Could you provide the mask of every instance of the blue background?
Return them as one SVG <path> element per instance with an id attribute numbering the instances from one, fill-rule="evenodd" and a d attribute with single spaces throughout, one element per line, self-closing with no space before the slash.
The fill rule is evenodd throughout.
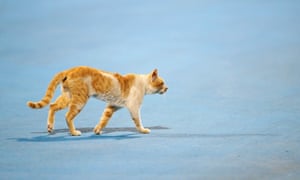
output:
<path id="1" fill-rule="evenodd" d="M 132 0 L 120 1 L 75 0 L 47 1 L 31 0 L 27 1 L 5 0 L 0 2 L 0 82 L 1 86 L 0 147 L 0 179 L 64 179 L 68 178 L 79 179 L 120 179 L 300 179 L 300 18 L 300 2 L 291 0 L 257 1 L 188 0 L 144 1 Z M 142 114 L 143 124 L 152 129 L 151 134 L 145 135 L 137 133 L 127 111 L 123 110 L 116 113 L 101 136 L 94 135 L 92 129 L 97 123 L 105 104 L 92 98 L 82 112 L 76 117 L 75 124 L 83 133 L 80 137 L 70 137 L 64 118 L 65 110 L 56 114 L 56 134 L 48 135 L 46 131 L 47 108 L 40 110 L 29 109 L 26 105 L 27 100 L 37 101 L 43 96 L 47 86 L 54 74 L 62 70 L 79 65 L 86 65 L 109 71 L 123 73 L 148 73 L 157 68 L 169 87 L 169 91 L 164 95 L 146 96 L 143 105 Z"/>

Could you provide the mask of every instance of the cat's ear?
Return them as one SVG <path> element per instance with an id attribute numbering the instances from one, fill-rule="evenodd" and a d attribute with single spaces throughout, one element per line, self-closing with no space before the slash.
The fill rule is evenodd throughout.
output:
<path id="1" fill-rule="evenodd" d="M 158 77 L 158 70 L 156 69 L 154 69 L 151 74 L 152 80 L 152 82 L 156 80 Z"/>

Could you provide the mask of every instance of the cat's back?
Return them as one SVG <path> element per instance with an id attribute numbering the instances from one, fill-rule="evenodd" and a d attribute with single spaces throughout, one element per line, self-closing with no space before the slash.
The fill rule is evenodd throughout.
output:
<path id="1" fill-rule="evenodd" d="M 96 96 L 100 94 L 105 94 L 108 92 L 115 91 L 115 89 L 119 89 L 113 74 L 108 72 L 103 71 L 98 69 L 86 66 L 77 66 L 65 71 L 66 73 L 66 77 L 64 81 L 63 80 L 64 87 L 78 87 L 83 85 L 83 83 L 86 88 L 87 86 L 89 96 Z"/>
<path id="2" fill-rule="evenodd" d="M 74 67 L 66 71 L 66 75 L 70 78 L 78 78 L 82 77 L 83 78 L 89 76 L 101 75 L 103 72 L 104 74 L 104 72 L 95 68 L 90 67 L 86 66 L 76 66 L 78 67 Z"/>

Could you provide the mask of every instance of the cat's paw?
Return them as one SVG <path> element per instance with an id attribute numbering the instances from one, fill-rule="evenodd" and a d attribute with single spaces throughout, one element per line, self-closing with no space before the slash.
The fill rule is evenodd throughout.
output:
<path id="1" fill-rule="evenodd" d="M 47 129 L 48 133 L 51 133 L 49 134 L 53 133 L 53 125 L 48 124 Z"/>
<path id="2" fill-rule="evenodd" d="M 81 134 L 82 133 L 78 130 L 76 130 L 70 133 L 72 134 L 70 135 L 75 136 L 80 136 Z"/>
<path id="3" fill-rule="evenodd" d="M 139 129 L 139 132 L 144 134 L 148 134 L 152 131 L 151 130 L 147 128 L 146 128 Z"/>
<path id="4" fill-rule="evenodd" d="M 102 134 L 101 128 L 97 126 L 94 128 L 94 132 L 97 136 L 98 135 Z"/>

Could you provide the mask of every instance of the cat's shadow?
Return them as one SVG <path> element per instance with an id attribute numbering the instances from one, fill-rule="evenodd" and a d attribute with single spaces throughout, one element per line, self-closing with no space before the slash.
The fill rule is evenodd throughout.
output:
<path id="1" fill-rule="evenodd" d="M 93 132 L 93 128 L 89 127 L 85 127 L 87 128 L 78 128 L 78 131 L 79 130 L 83 133 L 82 136 L 70 136 L 69 133 L 69 129 L 58 129 L 54 130 L 54 132 L 50 134 L 47 133 L 49 132 L 31 132 L 34 134 L 44 134 L 42 135 L 36 136 L 29 138 L 12 138 L 15 140 L 19 142 L 50 142 L 69 141 L 77 141 L 86 140 L 105 139 L 122 140 L 140 138 L 142 134 L 139 134 L 135 128 L 131 127 L 127 127 L 121 128 L 117 127 L 113 128 L 105 128 L 102 133 L 101 135 L 97 135 L 93 134 L 89 136 L 83 134 Z M 160 130 L 169 129 L 169 128 L 161 126 L 154 126 L 152 127 L 147 127 L 153 130 Z M 117 133 L 119 134 L 112 134 L 118 132 L 128 132 L 123 134 Z M 57 135 L 60 134 L 64 134 L 60 136 Z"/>
<path id="2" fill-rule="evenodd" d="M 52 134 L 48 134 L 48 132 L 32 132 L 32 134 L 38 134 L 40 135 L 28 138 L 21 137 L 23 138 L 9 138 L 9 140 L 14 140 L 20 142 L 50 142 L 71 141 L 94 140 L 119 140 L 134 139 L 143 137 L 143 135 L 137 132 L 137 130 L 133 127 L 126 127 L 118 128 L 120 127 L 109 128 L 105 128 L 100 136 L 93 133 L 93 128 L 89 127 L 85 128 L 77 128 L 82 132 L 82 136 L 70 136 L 69 129 L 56 129 Z M 149 137 L 156 138 L 223 138 L 221 139 L 228 138 L 237 138 L 260 137 L 270 137 L 279 136 L 278 134 L 250 133 L 246 133 L 212 134 L 202 134 L 180 133 L 173 133 L 169 134 L 169 133 L 165 134 L 160 133 L 158 134 L 153 134 Z M 153 130 L 166 130 L 171 128 L 160 126 L 147 127 Z"/>
<path id="3" fill-rule="evenodd" d="M 118 132 L 128 132 L 137 133 L 137 132 L 136 128 L 132 127 L 120 127 L 122 128 L 116 127 L 108 127 L 103 129 L 102 134 L 108 134 Z M 86 133 L 93 132 L 93 129 L 95 128 L 90 127 L 87 127 L 83 128 L 78 128 L 82 133 Z M 69 131 L 69 129 L 55 129 L 53 133 L 49 134 L 52 135 L 60 133 L 68 133 Z M 154 130 L 160 130 L 169 129 L 169 128 L 161 126 L 151 126 L 153 127 L 148 127 L 149 129 Z M 46 133 L 44 132 L 32 132 L 35 133 Z"/>

